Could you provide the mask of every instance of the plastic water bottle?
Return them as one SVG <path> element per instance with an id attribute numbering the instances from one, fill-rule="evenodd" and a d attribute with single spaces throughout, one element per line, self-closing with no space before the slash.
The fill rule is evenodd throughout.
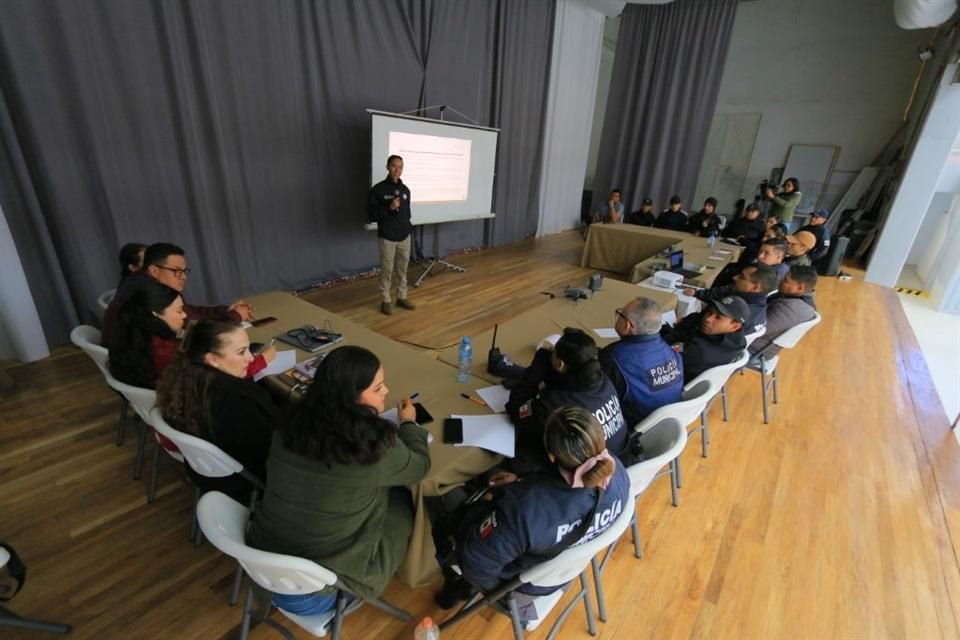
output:
<path id="1" fill-rule="evenodd" d="M 462 383 L 469 382 L 472 365 L 472 346 L 469 337 L 463 337 L 458 352 L 458 369 L 457 380 Z"/>
<path id="2" fill-rule="evenodd" d="M 708 237 L 707 244 L 708 248 L 714 248 L 716 244 L 717 240 L 717 239 L 716 235 L 711 233 Z"/>
<path id="3" fill-rule="evenodd" d="M 430 617 L 424 617 L 415 629 L 415 640 L 440 640 L 440 631 L 433 621 Z"/>

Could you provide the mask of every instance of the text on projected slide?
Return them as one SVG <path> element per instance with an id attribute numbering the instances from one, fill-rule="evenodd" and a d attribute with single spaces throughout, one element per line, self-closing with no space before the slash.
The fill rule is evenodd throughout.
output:
<path id="1" fill-rule="evenodd" d="M 459 201 L 466 201 L 468 197 L 470 169 L 471 140 L 391 131 L 389 135 L 389 154 L 402 156 L 404 165 L 402 179 L 411 189 L 413 203 Z"/>

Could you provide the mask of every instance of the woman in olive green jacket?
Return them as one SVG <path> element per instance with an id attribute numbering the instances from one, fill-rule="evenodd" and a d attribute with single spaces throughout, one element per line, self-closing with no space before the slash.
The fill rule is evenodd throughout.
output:
<path id="1" fill-rule="evenodd" d="M 365 597 L 379 596 L 403 560 L 414 517 L 412 497 L 407 487 L 420 481 L 430 468 L 426 431 L 415 423 L 415 409 L 408 398 L 399 404 L 400 427 L 378 416 L 384 411 L 387 392 L 382 365 L 372 352 L 357 346 L 343 346 L 332 351 L 318 367 L 311 388 L 287 416 L 273 441 L 267 465 L 267 487 L 247 537 L 248 545 L 264 550 L 307 558 L 337 573 L 347 587 Z M 285 596 L 274 596 L 274 603 L 293 613 L 312 614 L 334 607 L 333 588 L 298 603 Z"/>
<path id="2" fill-rule="evenodd" d="M 766 189 L 765 198 L 772 201 L 768 214 L 777 217 L 780 223 L 784 224 L 787 228 L 789 233 L 793 233 L 795 229 L 793 222 L 795 211 L 803 196 L 799 190 L 800 184 L 798 179 L 791 177 L 784 181 L 783 188 L 778 195 L 771 189 Z"/>

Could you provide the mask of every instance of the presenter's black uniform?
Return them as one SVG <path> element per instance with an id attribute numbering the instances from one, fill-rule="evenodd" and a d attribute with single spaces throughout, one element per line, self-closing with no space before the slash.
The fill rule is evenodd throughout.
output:
<path id="1" fill-rule="evenodd" d="M 369 221 L 377 223 L 380 258 L 380 289 L 383 303 L 391 304 L 391 282 L 394 272 L 397 277 L 397 300 L 405 300 L 407 296 L 407 269 L 409 264 L 412 227 L 410 206 L 411 192 L 399 178 L 396 183 L 388 178 L 373 186 L 369 194 L 367 213 Z M 400 206 L 395 210 L 390 209 L 390 205 L 394 198 L 400 198 Z"/>

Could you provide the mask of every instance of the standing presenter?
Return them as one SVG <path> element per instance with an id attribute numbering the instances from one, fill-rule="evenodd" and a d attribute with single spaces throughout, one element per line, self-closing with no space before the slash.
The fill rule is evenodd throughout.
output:
<path id="1" fill-rule="evenodd" d="M 378 224 L 378 238 L 380 258 L 380 288 L 382 299 L 381 310 L 384 315 L 392 315 L 391 296 L 392 278 L 395 271 L 397 279 L 397 306 L 409 310 L 415 309 L 415 305 L 407 299 L 407 271 L 410 257 L 412 228 L 410 206 L 411 192 L 400 179 L 403 169 L 403 159 L 397 155 L 390 155 L 387 160 L 387 178 L 373 186 L 370 192 L 368 202 L 368 220 Z"/>

